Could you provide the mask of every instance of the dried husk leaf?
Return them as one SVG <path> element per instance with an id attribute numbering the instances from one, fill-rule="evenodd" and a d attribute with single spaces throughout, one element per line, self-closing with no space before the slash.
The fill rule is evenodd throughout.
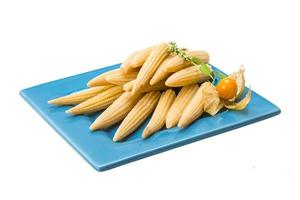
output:
<path id="1" fill-rule="evenodd" d="M 239 71 L 233 73 L 228 76 L 230 78 L 236 81 L 237 85 L 237 92 L 235 97 L 229 100 L 231 102 L 233 102 L 243 94 L 245 87 L 245 79 L 244 75 L 245 69 L 243 65 L 242 64 L 239 70 Z"/>
<path id="2" fill-rule="evenodd" d="M 211 82 L 206 82 L 200 86 L 204 88 L 202 88 L 202 93 L 203 93 L 202 97 L 203 97 L 201 101 L 202 101 L 203 105 L 204 112 L 205 112 L 213 116 L 218 113 L 219 110 L 223 107 L 223 103 L 222 103 L 214 86 Z"/>
<path id="3" fill-rule="evenodd" d="M 241 110 L 245 109 L 249 102 L 250 102 L 251 98 L 251 89 L 250 87 L 245 97 L 240 101 L 235 103 L 224 101 L 224 106 L 229 109 L 232 110 Z"/>
<path id="4" fill-rule="evenodd" d="M 224 106 L 224 104 L 221 100 L 218 105 L 215 107 L 211 109 L 209 108 L 205 111 L 212 116 L 216 115 Z"/>

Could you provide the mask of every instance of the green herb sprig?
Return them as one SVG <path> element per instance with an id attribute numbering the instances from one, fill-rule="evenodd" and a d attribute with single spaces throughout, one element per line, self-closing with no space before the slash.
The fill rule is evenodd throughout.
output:
<path id="1" fill-rule="evenodd" d="M 211 70 L 208 66 L 208 65 L 203 62 L 200 58 L 196 57 L 191 57 L 186 54 L 186 50 L 188 49 L 178 47 L 176 43 L 175 42 L 171 42 L 169 43 L 170 47 L 169 51 L 172 55 L 173 54 L 180 56 L 185 62 L 189 62 L 198 68 L 198 70 L 204 74 L 209 76 L 212 80 L 212 82 L 213 82 L 215 78 L 211 72 Z"/>

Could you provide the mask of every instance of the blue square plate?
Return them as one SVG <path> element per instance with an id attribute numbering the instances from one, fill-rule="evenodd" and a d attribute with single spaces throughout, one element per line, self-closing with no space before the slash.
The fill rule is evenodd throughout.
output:
<path id="1" fill-rule="evenodd" d="M 107 131 L 102 131 L 90 132 L 89 126 L 99 114 L 91 115 L 71 116 L 65 113 L 69 106 L 58 107 L 47 104 L 47 101 L 85 88 L 88 80 L 102 73 L 119 67 L 119 64 L 108 67 L 50 82 L 22 90 L 20 94 L 78 153 L 98 171 L 103 171 L 149 156 L 183 145 L 215 135 L 259 121 L 276 115 L 280 113 L 280 109 L 253 91 L 251 101 L 245 110 L 241 111 L 229 111 L 219 112 L 215 117 L 203 116 L 188 127 L 184 129 L 175 128 L 162 130 L 145 140 L 141 140 L 141 134 L 146 122 L 133 134 L 123 142 L 119 143 L 113 143 L 112 138 L 118 126 L 114 126 Z"/>

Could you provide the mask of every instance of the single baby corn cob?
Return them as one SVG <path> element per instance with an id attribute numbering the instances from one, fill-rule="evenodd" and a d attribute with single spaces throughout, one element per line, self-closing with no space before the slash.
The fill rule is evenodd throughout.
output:
<path id="1" fill-rule="evenodd" d="M 165 84 L 170 87 L 177 87 L 184 86 L 197 83 L 201 83 L 205 81 L 210 79 L 210 77 L 209 76 L 204 74 L 198 70 L 197 66 L 190 66 L 190 67 L 183 69 L 177 72 L 176 72 L 170 76 L 169 77 L 166 81 Z"/>
<path id="2" fill-rule="evenodd" d="M 93 131 L 99 129 L 105 129 L 117 123 L 125 118 L 126 116 L 135 105 L 139 98 L 140 98 L 141 94 L 132 95 L 131 92 L 125 92 L 106 109 L 93 123 L 89 128 Z"/>
<path id="3" fill-rule="evenodd" d="M 139 127 L 141 123 L 143 123 L 146 118 L 153 112 L 158 101 L 160 96 L 160 92 L 156 91 L 154 91 L 145 94 L 142 99 L 140 99 L 136 105 L 134 107 L 128 114 L 122 122 L 118 129 L 117 130 L 114 136 L 113 141 L 117 142 L 123 139 L 129 135 Z"/>
<path id="4" fill-rule="evenodd" d="M 123 74 L 126 74 L 131 71 L 135 69 L 133 68 L 138 68 L 142 66 L 147 58 L 151 52 L 153 48 L 154 47 L 150 47 L 139 51 L 137 51 L 129 55 L 126 59 L 122 64 L 120 68 Z"/>
<path id="5" fill-rule="evenodd" d="M 214 115 L 223 107 L 223 103 L 221 102 L 217 92 L 214 86 L 211 82 L 204 82 L 200 87 L 184 111 L 179 121 L 178 125 L 180 128 L 184 128 L 190 124 L 195 120 L 202 115 L 203 111 L 213 116 Z"/>
<path id="6" fill-rule="evenodd" d="M 95 96 L 85 101 L 70 109 L 66 111 L 67 113 L 75 115 L 87 113 L 92 113 L 106 108 L 116 100 L 124 91 L 121 86 L 114 86 Z"/>
<path id="7" fill-rule="evenodd" d="M 156 71 L 161 62 L 169 55 L 169 45 L 166 43 L 162 43 L 160 44 L 155 46 L 148 57 L 145 62 L 141 68 L 139 73 L 136 79 L 136 81 L 133 87 L 132 92 L 134 94 L 140 91 L 141 87 L 149 83 L 150 80 Z"/>
<path id="8" fill-rule="evenodd" d="M 187 126 L 199 117 L 201 116 L 204 110 L 203 105 L 202 99 L 203 89 L 203 84 L 206 84 L 204 83 L 203 83 L 198 90 L 191 101 L 190 102 L 185 109 L 179 121 L 178 126 L 181 128 L 183 128 Z"/>
<path id="9" fill-rule="evenodd" d="M 149 122 L 144 130 L 142 134 L 142 138 L 144 139 L 148 137 L 154 133 L 155 132 L 159 130 L 165 125 L 166 121 L 167 114 L 172 104 L 176 97 L 176 96 L 175 92 L 171 89 L 166 90 L 168 91 L 163 92 L 158 103 L 152 116 Z"/>
<path id="10" fill-rule="evenodd" d="M 87 84 L 88 87 L 100 86 L 105 85 L 110 85 L 110 83 L 106 81 L 105 77 L 109 75 L 116 74 L 116 73 L 120 73 L 120 69 L 115 69 L 110 71 L 109 71 L 101 74 L 90 80 Z"/>
<path id="11" fill-rule="evenodd" d="M 60 105 L 75 105 L 85 101 L 108 89 L 114 86 L 112 85 L 107 85 L 105 86 L 98 86 L 86 89 L 61 97 L 48 101 L 49 104 Z"/>
<path id="12" fill-rule="evenodd" d="M 154 46 L 150 47 L 149 47 L 145 49 L 141 50 L 137 52 L 136 53 L 132 60 L 131 61 L 130 66 L 131 64 L 132 68 L 138 68 L 142 66 L 150 54 Z"/>
<path id="13" fill-rule="evenodd" d="M 128 82 L 132 81 L 133 80 L 137 77 L 138 72 L 134 71 L 130 71 L 132 72 L 129 72 L 125 74 L 120 73 L 116 73 L 111 75 L 106 76 L 105 79 L 108 82 L 115 85 L 119 85 L 121 86 Z"/>
<path id="14" fill-rule="evenodd" d="M 184 61 L 181 57 L 177 55 L 172 59 L 168 61 L 168 62 L 164 64 L 166 66 L 163 66 L 166 72 L 176 72 L 182 69 L 191 65 L 191 63 Z M 190 51 L 185 54 L 190 57 L 195 57 L 199 58 L 202 62 L 207 63 L 208 63 L 209 59 L 209 55 L 207 52 L 203 51 Z"/>
<path id="15" fill-rule="evenodd" d="M 181 89 L 173 103 L 167 115 L 166 122 L 166 127 L 169 128 L 176 126 L 179 121 L 182 114 L 186 107 L 189 103 L 198 89 L 199 88 L 197 84 L 192 84 L 194 85 L 185 86 Z"/>
<path id="16" fill-rule="evenodd" d="M 165 81 L 162 81 L 154 85 L 152 85 L 152 86 L 148 84 L 142 87 L 141 90 L 142 93 L 153 91 L 159 91 L 168 89 L 169 88 L 165 85 Z M 125 90 L 127 92 L 131 91 L 135 82 L 135 80 L 134 80 L 132 81 L 131 81 L 123 85 L 123 90 Z"/>
<path id="17" fill-rule="evenodd" d="M 167 65 L 165 64 L 167 63 L 175 57 L 174 55 L 169 55 L 159 66 L 157 70 L 153 76 L 150 81 L 150 85 L 153 85 L 167 78 L 171 73 L 166 71 L 165 69 Z"/>
<path id="18" fill-rule="evenodd" d="M 138 52 L 133 52 L 135 53 L 131 53 L 125 60 L 122 64 L 121 63 L 120 69 L 123 74 L 125 74 L 131 71 L 133 70 L 131 69 L 133 69 L 131 64 L 132 60 L 137 53 Z"/>

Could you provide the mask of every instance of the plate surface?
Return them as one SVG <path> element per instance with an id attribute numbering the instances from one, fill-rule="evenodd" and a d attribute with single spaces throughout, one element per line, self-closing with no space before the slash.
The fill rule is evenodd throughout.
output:
<path id="1" fill-rule="evenodd" d="M 280 113 L 280 109 L 253 91 L 252 96 L 252 100 L 244 111 L 226 111 L 218 113 L 215 117 L 207 116 L 203 116 L 188 127 L 184 129 L 175 128 L 162 130 L 145 140 L 141 140 L 141 133 L 149 119 L 133 134 L 123 142 L 119 143 L 114 143 L 112 139 L 118 125 L 115 126 L 106 131 L 99 131 L 91 132 L 89 129 L 90 124 L 95 120 L 99 113 L 92 115 L 71 116 L 65 113 L 69 106 L 56 107 L 48 104 L 47 101 L 85 88 L 88 80 L 102 73 L 112 69 L 118 68 L 121 64 L 117 64 L 108 67 L 50 82 L 22 90 L 20 94 L 73 148 L 92 166 L 99 171 L 103 171 L 149 156 L 202 139 L 212 136 L 262 120 L 276 115 Z"/>

